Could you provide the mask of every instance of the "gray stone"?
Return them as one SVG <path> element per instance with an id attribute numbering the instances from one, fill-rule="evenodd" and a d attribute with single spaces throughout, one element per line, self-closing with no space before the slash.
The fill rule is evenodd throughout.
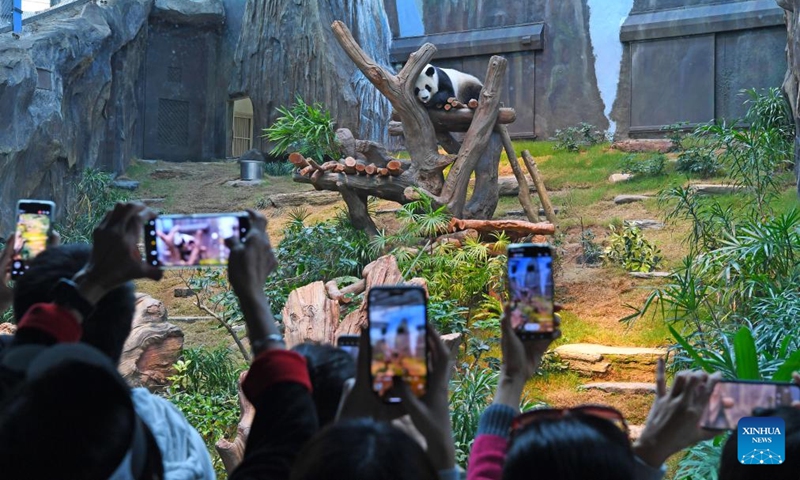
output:
<path id="1" fill-rule="evenodd" d="M 664 358 L 667 354 L 667 348 L 659 348 L 621 347 L 582 343 L 576 344 L 569 344 L 556 347 L 555 352 L 564 360 L 594 361 L 595 363 L 605 360 L 615 363 L 633 363 L 654 364 L 658 358 Z"/>
<path id="2" fill-rule="evenodd" d="M 155 0 L 152 15 L 160 19 L 171 23 L 178 24 L 195 26 L 220 25 L 225 22 L 225 12 L 222 0 Z"/>
<path id="3" fill-rule="evenodd" d="M 672 274 L 668 272 L 629 272 L 628 274 L 633 277 L 638 278 L 646 279 L 659 278 L 667 278 Z"/>
<path id="4" fill-rule="evenodd" d="M 260 186 L 264 184 L 264 179 L 257 179 L 255 180 L 238 180 L 226 181 L 226 185 L 234 187 L 251 187 Z"/>
<path id="5" fill-rule="evenodd" d="M 656 389 L 656 385 L 653 383 L 639 382 L 594 382 L 586 384 L 580 386 L 581 389 L 588 390 L 599 390 L 608 393 L 621 393 L 644 394 L 655 393 Z"/>
<path id="6" fill-rule="evenodd" d="M 619 205 L 632 203 L 644 201 L 649 199 L 653 197 L 643 195 L 617 195 L 613 200 L 615 204 Z"/>
<path id="7" fill-rule="evenodd" d="M 175 298 L 185 298 L 192 297 L 195 293 L 193 289 L 189 288 L 175 288 L 173 292 Z"/>
<path id="8" fill-rule="evenodd" d="M 615 173 L 611 175 L 610 176 L 608 180 L 611 183 L 619 183 L 627 181 L 631 179 L 635 175 L 624 173 Z"/>
<path id="9" fill-rule="evenodd" d="M 240 156 L 239 160 L 242 161 L 250 160 L 251 161 L 259 161 L 263 162 L 265 159 L 264 154 L 260 150 L 256 149 L 251 149 L 246 152 Z"/>
<path id="10" fill-rule="evenodd" d="M 644 230 L 647 229 L 661 229 L 665 227 L 665 224 L 651 219 L 642 219 L 640 220 L 626 220 L 625 223 L 632 226 L 637 227 Z"/>
<path id="11" fill-rule="evenodd" d="M 169 320 L 173 322 L 186 323 L 192 324 L 201 321 L 199 322 L 207 321 L 215 321 L 214 317 L 208 316 L 172 316 Z"/>
<path id="12" fill-rule="evenodd" d="M 148 31 L 146 24 L 153 0 L 125 0 L 99 6 L 92 1 L 73 11 L 75 16 L 55 15 L 31 23 L 20 40 L 8 35 L 0 35 L 0 169 L 3 187 L 0 191 L 0 231 L 11 229 L 14 205 L 18 198 L 52 198 L 58 206 L 56 221 L 62 221 L 64 213 L 70 211 L 81 172 L 88 166 L 122 174 L 133 157 L 138 155 L 142 140 L 137 94 L 142 86 L 140 73 L 143 69 Z M 51 90 L 37 88 L 40 71 L 50 72 Z"/>
<path id="13" fill-rule="evenodd" d="M 298 192 L 272 195 L 268 199 L 273 206 L 277 208 L 307 205 L 328 205 L 342 200 L 341 195 L 337 192 L 317 191 L 313 191 Z"/>
<path id="14" fill-rule="evenodd" d="M 631 153 L 653 152 L 664 153 L 670 152 L 675 146 L 671 140 L 667 139 L 627 139 L 629 140 L 618 141 L 613 143 L 612 148 L 621 151 Z"/>
<path id="15" fill-rule="evenodd" d="M 139 188 L 139 182 L 134 180 L 119 179 L 115 180 L 111 183 L 111 187 L 119 189 L 134 191 Z"/>
<path id="16" fill-rule="evenodd" d="M 745 187 L 731 184 L 695 184 L 690 187 L 695 193 L 703 195 L 715 195 L 736 193 L 745 189 Z"/>

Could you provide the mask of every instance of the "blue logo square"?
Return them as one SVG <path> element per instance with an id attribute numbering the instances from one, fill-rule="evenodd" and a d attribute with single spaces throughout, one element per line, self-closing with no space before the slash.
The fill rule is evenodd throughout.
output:
<path id="1" fill-rule="evenodd" d="M 785 459 L 785 422 L 782 418 L 772 417 L 744 417 L 739 420 L 737 428 L 738 452 L 739 463 L 749 465 L 773 465 L 782 464 Z"/>

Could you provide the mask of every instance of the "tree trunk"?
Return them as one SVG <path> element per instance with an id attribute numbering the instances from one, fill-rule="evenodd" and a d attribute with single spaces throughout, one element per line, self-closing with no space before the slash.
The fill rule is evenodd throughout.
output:
<path id="1" fill-rule="evenodd" d="M 528 150 L 523 150 L 523 156 L 524 162 L 532 178 L 534 183 L 545 213 L 545 215 L 549 222 L 555 225 L 556 221 L 555 213 L 544 184 L 544 181 L 537 167 L 534 159 Z"/>
<path id="2" fill-rule="evenodd" d="M 215 448 L 220 456 L 227 473 L 230 475 L 241 462 L 243 458 L 246 444 L 255 414 L 255 408 L 247 399 L 242 390 L 242 383 L 248 372 L 241 372 L 238 383 L 238 396 L 241 414 L 237 427 L 237 432 L 234 440 L 221 439 L 215 444 Z"/>
<path id="3" fill-rule="evenodd" d="M 490 59 L 484 84 L 476 110 L 465 108 L 443 113 L 425 109 L 413 93 L 413 86 L 422 69 L 434 55 L 435 47 L 427 43 L 411 56 L 397 76 L 384 69 L 362 50 L 343 23 L 336 20 L 332 26 L 333 33 L 347 55 L 372 84 L 390 101 L 406 135 L 406 147 L 411 157 L 410 162 L 391 158 L 383 147 L 375 143 L 355 140 L 346 132 L 337 132 L 346 158 L 336 164 L 327 164 L 322 168 L 310 159 L 304 159 L 306 166 L 295 155 L 292 162 L 299 168 L 294 177 L 296 182 L 311 183 L 317 190 L 338 190 L 347 203 L 352 224 L 373 236 L 378 232 L 367 211 L 366 200 L 370 195 L 404 204 L 417 199 L 420 193 L 430 195 L 435 207 L 446 206 L 452 215 L 486 218 L 493 214 L 498 200 L 497 173 L 501 141 L 491 138 L 501 110 L 499 102 L 507 65 L 505 58 L 495 56 Z M 458 126 L 469 125 L 460 145 L 448 132 L 462 129 Z M 468 187 L 472 173 L 476 174 L 477 184 L 472 199 L 467 203 Z M 513 121 L 515 114 L 512 109 L 504 109 L 502 121 Z M 438 142 L 443 144 L 448 154 L 439 154 Z M 432 117 L 436 117 L 440 128 L 435 128 Z M 446 178 L 442 172 L 449 166 L 450 170 Z"/>
<path id="4" fill-rule="evenodd" d="M 285 328 L 284 337 L 288 348 L 308 341 L 319 343 L 335 344 L 336 338 L 335 333 L 339 317 L 339 302 L 328 298 L 323 281 L 318 281 L 292 291 L 289 296 L 282 312 L 282 316 Z"/>

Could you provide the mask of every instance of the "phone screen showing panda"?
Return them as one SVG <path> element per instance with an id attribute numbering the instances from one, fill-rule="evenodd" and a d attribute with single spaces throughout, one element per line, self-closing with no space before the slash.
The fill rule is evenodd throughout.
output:
<path id="1" fill-rule="evenodd" d="M 418 287 L 375 287 L 370 290 L 368 298 L 368 314 L 369 322 L 371 370 L 373 390 L 385 401 L 391 403 L 400 402 L 400 398 L 392 393 L 394 377 L 401 377 L 417 397 L 425 394 L 427 382 L 427 371 L 426 298 L 424 290 Z"/>
<path id="2" fill-rule="evenodd" d="M 524 339 L 533 338 L 549 338 L 553 336 L 555 329 L 553 295 L 552 254 L 549 246 L 534 244 L 515 244 L 508 247 L 508 278 L 509 298 L 511 306 L 510 316 L 512 325 L 519 336 Z"/>

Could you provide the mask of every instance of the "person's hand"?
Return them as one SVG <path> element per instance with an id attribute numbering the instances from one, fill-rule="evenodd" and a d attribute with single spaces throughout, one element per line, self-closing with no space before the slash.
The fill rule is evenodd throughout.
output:
<path id="1" fill-rule="evenodd" d="M 0 312 L 4 311 L 10 307 L 13 301 L 13 291 L 9 284 L 10 280 L 11 266 L 14 250 L 14 245 L 15 237 L 13 233 L 7 239 L 2 255 L 0 255 Z"/>
<path id="2" fill-rule="evenodd" d="M 368 417 L 376 420 L 389 422 L 399 418 L 407 413 L 402 403 L 385 403 L 372 388 L 369 328 L 363 328 L 360 335 L 357 363 L 356 377 L 345 382 L 337 416 L 337 421 L 341 420 Z"/>
<path id="3" fill-rule="evenodd" d="M 224 241 L 230 250 L 228 269 L 229 281 L 238 299 L 247 327 L 248 336 L 255 356 L 266 350 L 285 348 L 285 344 L 279 340 L 280 334 L 271 312 L 271 307 L 264 293 L 264 284 L 277 265 L 277 261 L 272 250 L 266 230 L 267 221 L 264 216 L 253 210 L 248 210 L 250 221 L 250 229 L 245 238 L 240 241 L 236 238 L 229 238 Z"/>
<path id="4" fill-rule="evenodd" d="M 506 405 L 517 410 L 525 384 L 536 372 L 543 357 L 553 340 L 560 337 L 560 317 L 555 313 L 555 321 L 556 331 L 553 339 L 539 339 L 522 342 L 512 325 L 510 307 L 506 306 L 504 314 L 501 318 L 501 348 L 503 359 L 498 387 L 493 403 Z"/>
<path id="5" fill-rule="evenodd" d="M 455 465 L 455 449 L 449 409 L 449 401 L 448 388 L 453 369 L 453 363 L 450 358 L 449 352 L 436 331 L 432 326 L 428 325 L 426 330 L 427 336 L 427 348 L 430 354 L 430 367 L 428 373 L 428 383 L 426 393 L 418 399 L 409 386 L 399 378 L 395 379 L 396 390 L 415 427 L 426 439 L 428 455 L 437 470 L 452 469 Z"/>
<path id="6" fill-rule="evenodd" d="M 247 210 L 250 220 L 250 229 L 244 239 L 240 241 L 236 237 L 225 239 L 226 245 L 230 250 L 229 263 L 229 280 L 234 291 L 239 298 L 246 296 L 263 296 L 263 289 L 269 275 L 273 272 L 277 265 L 277 261 L 273 252 L 266 229 L 267 221 L 264 216 L 253 210 Z"/>
<path id="7" fill-rule="evenodd" d="M 139 203 L 117 203 L 112 211 L 108 212 L 93 233 L 93 244 L 89 261 L 73 279 L 79 285 L 79 289 L 84 298 L 93 304 L 97 303 L 107 292 L 128 281 L 143 278 L 159 280 L 164 273 L 158 268 L 143 262 L 138 246 L 145 222 L 154 217 L 155 213 Z"/>
<path id="8" fill-rule="evenodd" d="M 718 432 L 703 429 L 698 425 L 716 384 L 722 378 L 719 372 L 710 375 L 701 371 L 682 371 L 677 374 L 670 391 L 667 392 L 664 360 L 660 358 L 657 365 L 656 382 L 656 398 L 648 416 L 645 427 L 640 437 L 634 445 L 634 451 L 641 460 L 654 467 L 659 467 L 673 454 L 701 441 L 713 438 Z"/>

